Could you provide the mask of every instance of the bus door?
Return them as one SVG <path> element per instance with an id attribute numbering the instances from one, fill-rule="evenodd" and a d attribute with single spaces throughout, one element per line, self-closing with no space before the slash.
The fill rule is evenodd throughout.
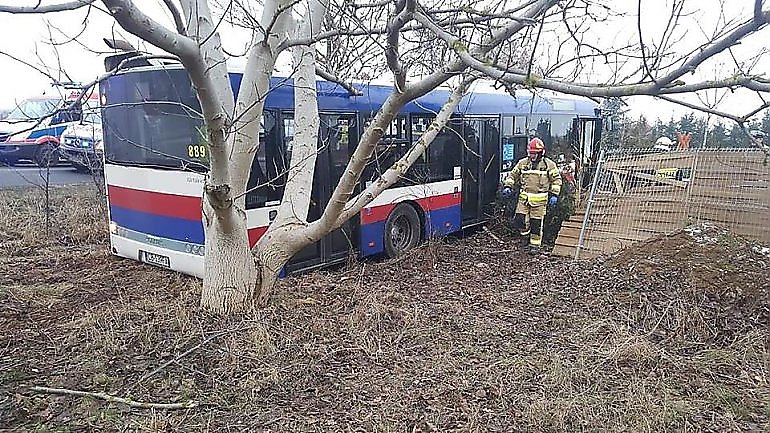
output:
<path id="1" fill-rule="evenodd" d="M 577 173 L 575 173 L 579 186 L 586 187 L 590 182 L 597 162 L 599 151 L 599 143 L 601 127 L 601 120 L 597 118 L 588 118 L 578 117 L 573 120 L 572 131 L 572 137 L 573 157 L 577 164 Z"/>
<path id="2" fill-rule="evenodd" d="M 309 223 L 318 220 L 329 201 L 332 193 L 343 173 L 358 140 L 358 132 L 355 114 L 320 113 L 320 120 L 317 157 L 315 167 L 315 173 L 308 216 Z M 306 247 L 294 256 L 287 267 L 288 271 L 321 265 L 344 257 L 357 248 L 357 225 L 351 220 L 319 241 Z M 293 137 L 293 116 L 284 112 L 284 123 L 291 125 L 291 133 Z M 289 134 L 289 129 L 285 126 L 285 135 Z"/>
<path id="3" fill-rule="evenodd" d="M 319 160 L 324 160 L 322 171 L 316 174 L 316 182 L 324 185 L 324 192 L 321 202 L 322 208 L 326 207 L 333 192 L 344 173 L 353 151 L 358 142 L 358 133 L 357 116 L 353 114 L 323 113 L 321 117 L 319 140 L 320 153 Z M 358 247 L 358 228 L 354 218 L 344 223 L 341 227 L 325 237 L 322 244 L 322 255 L 325 262 L 331 261 L 342 258 L 354 253 Z"/>
<path id="4" fill-rule="evenodd" d="M 500 177 L 500 139 L 499 118 L 495 117 L 487 118 L 471 118 L 464 121 L 463 135 L 464 139 L 462 178 L 462 213 L 463 225 L 472 224 L 484 220 L 484 209 L 495 200 Z"/>

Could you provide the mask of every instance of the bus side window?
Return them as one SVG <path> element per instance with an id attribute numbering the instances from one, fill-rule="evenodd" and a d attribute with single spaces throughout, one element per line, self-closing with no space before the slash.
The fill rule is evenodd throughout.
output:
<path id="1" fill-rule="evenodd" d="M 432 181 L 442 181 L 454 179 L 454 168 L 461 166 L 461 159 L 463 143 L 460 134 L 456 131 L 457 125 L 451 123 L 446 125 L 436 137 L 429 148 L 429 157 L 430 165 L 433 176 Z"/>
<path id="2" fill-rule="evenodd" d="M 502 121 L 503 119 L 502 126 L 502 135 L 505 136 L 512 136 L 514 133 L 514 117 L 512 116 L 503 116 Z"/>
<path id="3" fill-rule="evenodd" d="M 405 126 L 406 126 L 405 116 L 399 114 L 393 120 L 386 131 L 383 137 L 376 145 L 371 159 L 368 164 L 363 177 L 364 181 L 372 181 L 376 179 L 402 157 L 408 149 L 410 144 L 407 138 Z M 371 117 L 366 120 L 366 126 L 370 123 L 372 119 Z"/>
<path id="4" fill-rule="evenodd" d="M 251 209 L 264 206 L 271 202 L 277 202 L 281 199 L 286 177 L 286 171 L 288 166 L 287 155 L 282 132 L 283 128 L 279 128 L 277 120 L 278 113 L 270 110 L 264 110 L 259 137 L 259 145 L 254 159 L 247 187 L 246 202 L 246 208 Z M 283 126 L 291 125 L 291 131 L 293 131 L 293 117 L 284 115 Z"/>
<path id="5" fill-rule="evenodd" d="M 333 168 L 338 167 L 340 171 L 347 166 L 350 156 L 350 144 L 351 134 L 355 139 L 355 120 L 352 116 L 346 115 L 341 115 L 323 114 L 321 117 L 321 133 L 318 135 L 322 142 L 322 146 L 328 147 L 329 151 L 330 161 Z"/>

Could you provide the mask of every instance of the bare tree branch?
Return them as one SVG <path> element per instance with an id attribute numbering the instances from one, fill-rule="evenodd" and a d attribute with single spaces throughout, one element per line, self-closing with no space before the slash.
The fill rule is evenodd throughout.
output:
<path id="1" fill-rule="evenodd" d="M 608 85 L 572 83 L 548 78 L 531 77 L 524 71 L 515 69 L 506 71 L 479 59 L 466 49 L 461 40 L 438 26 L 428 17 L 418 11 L 414 18 L 435 33 L 451 47 L 465 64 L 491 77 L 511 84 L 548 89 L 568 94 L 596 97 L 689 93 L 698 90 L 721 87 L 735 87 L 740 86 L 759 91 L 770 91 L 770 83 L 763 79 L 741 75 L 720 80 L 708 81 L 693 84 L 675 83 L 673 81 L 696 67 L 708 58 L 722 51 L 750 33 L 757 31 L 760 27 L 752 22 L 740 27 L 721 40 L 706 48 L 690 60 L 671 72 L 663 79 L 656 81 L 630 85 Z M 770 11 L 764 14 L 765 19 L 770 18 Z M 668 83 L 670 87 L 662 87 L 663 83 Z M 709 53 L 707 58 L 704 53 Z"/>
<path id="2" fill-rule="evenodd" d="M 163 0 L 167 8 L 171 14 L 175 23 L 176 28 L 179 34 L 186 35 L 186 28 L 184 20 L 179 10 L 174 3 L 173 0 Z"/>
<path id="3" fill-rule="evenodd" d="M 387 45 L 385 51 L 385 55 L 388 66 L 394 75 L 396 91 L 403 92 L 406 82 L 406 72 L 399 60 L 399 41 L 400 31 L 407 22 L 411 20 L 413 15 L 416 4 L 416 0 L 399 0 L 397 4 L 396 17 L 387 24 Z"/>
<path id="4" fill-rule="evenodd" d="M 74 0 L 69 2 L 47 5 L 40 5 L 40 1 L 36 6 L 16 6 L 0 5 L 0 12 L 5 12 L 15 14 L 36 14 L 58 12 L 75 10 L 84 6 L 87 6 L 95 2 L 95 0 Z"/>
<path id="5" fill-rule="evenodd" d="M 760 19 L 755 18 L 739 27 L 721 39 L 706 47 L 678 68 L 657 81 L 656 89 L 660 89 L 670 84 L 686 73 L 695 71 L 696 68 L 706 60 L 734 45 L 743 38 L 748 35 L 757 31 L 764 26 L 770 21 L 770 10 L 760 14 Z"/>
<path id="6" fill-rule="evenodd" d="M 337 29 L 324 31 L 311 39 L 295 39 L 287 40 L 279 49 L 285 49 L 297 45 L 304 45 L 312 42 L 316 42 L 337 36 L 366 36 L 383 35 L 389 33 L 385 25 L 381 27 L 363 27 L 355 30 L 347 29 Z M 498 18 L 497 16 L 483 16 L 478 17 L 459 19 L 445 19 L 437 22 L 442 26 L 460 26 L 464 24 L 479 24 L 491 21 Z M 526 26 L 531 25 L 536 22 L 532 18 L 525 16 L 504 16 L 504 18 L 521 24 Z M 418 31 L 427 29 L 422 24 L 406 24 L 400 29 L 401 33 Z"/>
<path id="7" fill-rule="evenodd" d="M 679 105 L 695 110 L 725 118 L 732 120 L 738 123 L 740 123 L 746 120 L 743 116 L 737 116 L 727 112 L 721 111 L 711 108 L 701 106 L 683 101 L 670 97 L 662 95 L 658 95 L 656 98 Z"/>
<path id="8" fill-rule="evenodd" d="M 318 66 L 315 67 L 315 73 L 322 78 L 328 81 L 336 83 L 345 89 L 352 96 L 361 96 L 362 92 L 355 88 L 349 83 L 345 82 L 338 77 L 330 73 Z"/>
<path id="9" fill-rule="evenodd" d="M 151 44 L 181 58 L 189 58 L 195 55 L 198 51 L 197 44 L 189 38 L 175 33 L 169 30 L 159 23 L 144 13 L 130 0 L 102 0 L 112 16 L 116 19 L 125 30 L 132 34 L 145 40 Z"/>
<path id="10" fill-rule="evenodd" d="M 436 137 L 445 127 L 469 86 L 475 80 L 475 76 L 464 80 L 453 90 L 448 99 L 425 132 L 412 146 L 407 153 L 386 170 L 379 178 L 346 204 L 334 226 L 339 226 L 359 212 L 383 191 L 395 183 L 405 175 L 407 170 L 426 150 Z"/>

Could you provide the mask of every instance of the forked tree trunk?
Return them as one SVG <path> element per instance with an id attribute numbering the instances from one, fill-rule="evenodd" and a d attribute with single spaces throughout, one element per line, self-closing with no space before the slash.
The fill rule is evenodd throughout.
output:
<path id="1" fill-rule="evenodd" d="M 237 106 L 230 99 L 232 95 L 226 70 L 213 82 L 221 100 L 229 100 L 225 112 L 234 121 L 222 142 L 210 138 L 212 161 L 204 190 L 203 217 L 206 248 L 201 306 L 215 313 L 228 314 L 240 312 L 250 308 L 265 275 L 274 283 L 277 272 L 271 270 L 282 267 L 268 260 L 256 261 L 248 242 L 248 231 L 245 209 L 245 191 L 249 170 L 257 148 L 261 114 L 276 56 L 275 47 L 285 36 L 285 27 L 290 13 L 287 0 L 267 0 L 261 21 L 266 29 L 271 21 L 273 25 L 270 34 L 256 35 L 248 62 L 249 70 L 244 74 Z M 186 9 L 190 6 L 184 4 L 185 13 L 194 29 L 212 32 L 214 27 L 201 28 L 197 27 L 199 10 Z M 204 58 L 215 58 L 203 45 L 200 50 Z M 207 8 L 202 21 L 207 23 L 211 18 Z M 218 62 L 218 67 L 224 68 L 224 62 Z M 200 80 L 193 74 L 193 82 Z"/>

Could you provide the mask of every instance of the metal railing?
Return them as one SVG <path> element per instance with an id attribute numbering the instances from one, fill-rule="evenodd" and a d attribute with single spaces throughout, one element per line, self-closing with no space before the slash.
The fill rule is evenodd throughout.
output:
<path id="1" fill-rule="evenodd" d="M 611 253 L 634 243 L 657 235 L 670 233 L 693 223 L 708 222 L 726 226 L 731 232 L 761 241 L 770 242 L 770 161 L 767 154 L 758 149 L 702 149 L 672 152 L 655 152 L 639 150 L 621 149 L 603 154 L 588 196 L 585 215 L 575 250 L 575 258 Z"/>

